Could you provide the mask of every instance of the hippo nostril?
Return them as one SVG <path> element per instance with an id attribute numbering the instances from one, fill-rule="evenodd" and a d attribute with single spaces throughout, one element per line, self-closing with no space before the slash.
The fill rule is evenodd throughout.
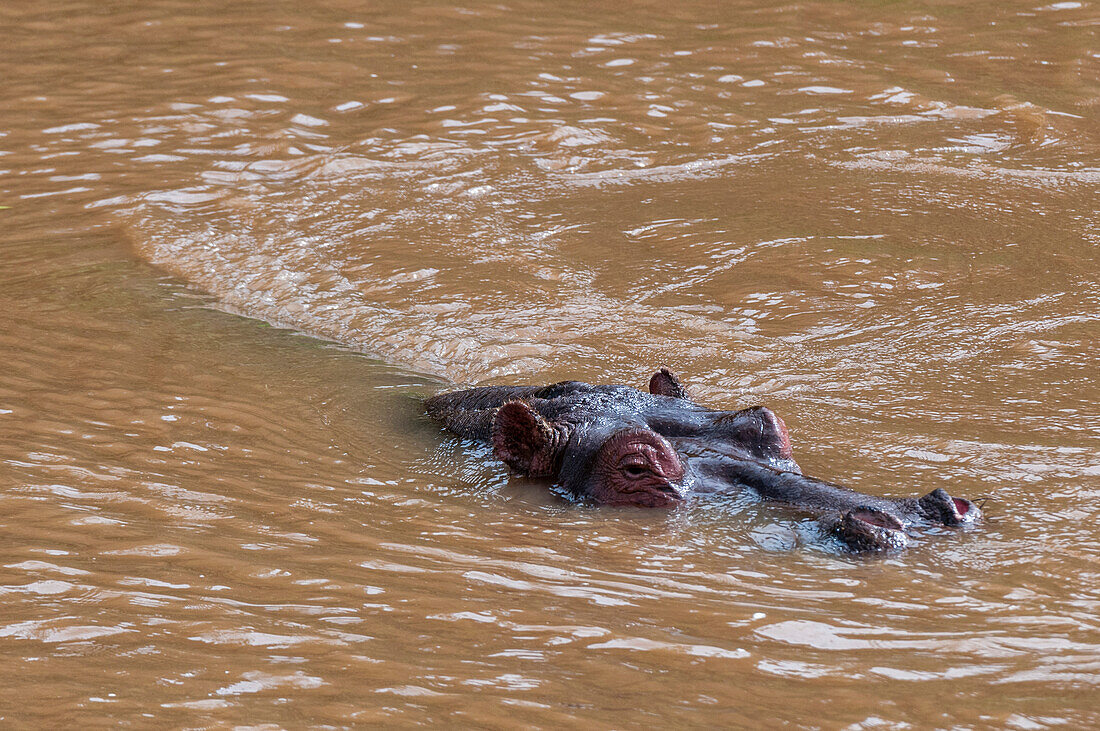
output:
<path id="1" fill-rule="evenodd" d="M 924 496 L 917 501 L 921 511 L 928 519 L 945 525 L 952 526 L 974 521 L 981 513 L 976 505 L 967 500 L 960 498 L 954 498 L 941 488 L 933 491 Z"/>
<path id="2" fill-rule="evenodd" d="M 850 511 L 849 515 L 853 518 L 872 525 L 892 530 L 904 530 L 904 524 L 895 517 L 884 512 L 873 508 L 862 507 Z"/>
<path id="3" fill-rule="evenodd" d="M 982 513 L 980 504 L 963 498 L 952 498 L 952 502 L 957 514 L 957 520 L 959 524 L 967 524 L 975 522 L 981 519 Z"/>
<path id="4" fill-rule="evenodd" d="M 878 509 L 867 506 L 861 506 L 849 511 L 833 526 L 832 531 L 846 546 L 850 550 L 860 552 L 879 552 L 890 551 L 902 548 L 908 543 L 908 538 L 904 530 L 905 526 L 897 517 Z"/>

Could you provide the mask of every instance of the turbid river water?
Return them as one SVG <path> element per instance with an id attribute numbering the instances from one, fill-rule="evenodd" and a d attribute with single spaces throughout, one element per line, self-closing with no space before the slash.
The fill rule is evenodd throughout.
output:
<path id="1" fill-rule="evenodd" d="M 0 722 L 13 727 L 401 726 L 544 727 L 1080 728 L 1100 724 L 1100 46 L 1097 2 L 495 3 L 8 0 L 0 6 L 0 525 Z M 894 557 L 855 558 L 813 539 L 802 516 L 730 496 L 667 512 L 573 506 L 539 483 L 510 476 L 486 448 L 452 438 L 422 416 L 419 399 L 455 385 L 583 380 L 641 385 L 661 363 L 678 371 L 704 403 L 730 408 L 766 403 L 786 419 L 804 471 L 882 496 L 919 495 L 937 487 L 986 502 L 987 520 L 974 531 L 940 531 Z"/>

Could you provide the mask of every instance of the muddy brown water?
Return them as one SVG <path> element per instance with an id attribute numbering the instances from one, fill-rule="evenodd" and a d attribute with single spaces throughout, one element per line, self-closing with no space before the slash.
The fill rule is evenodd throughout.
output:
<path id="1" fill-rule="evenodd" d="M 1100 327 L 1100 50 L 1096 2 L 506 3 L 14 2 L 0 4 L 0 607 L 0 721 L 11 727 L 399 726 L 426 723 L 493 728 L 706 726 L 1079 728 L 1100 723 Z M 872 561 L 843 556 L 817 540 L 801 516 L 734 497 L 700 502 L 673 513 L 597 509 L 567 504 L 541 485 L 510 477 L 485 449 L 447 436 L 421 417 L 417 399 L 446 386 L 569 379 L 642 384 L 656 365 L 671 364 L 707 403 L 731 408 L 766 403 L 785 417 L 805 471 L 881 495 L 918 495 L 936 487 L 989 500 L 980 529 L 929 536 L 904 554 Z"/>

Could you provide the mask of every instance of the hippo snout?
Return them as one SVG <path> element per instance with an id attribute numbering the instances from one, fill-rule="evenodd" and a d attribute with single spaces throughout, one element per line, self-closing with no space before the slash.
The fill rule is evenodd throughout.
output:
<path id="1" fill-rule="evenodd" d="M 951 497 L 943 488 L 939 488 L 918 499 L 917 503 L 920 511 L 928 520 L 950 526 L 955 526 L 973 523 L 980 519 L 982 510 L 973 502 L 963 498 Z"/>

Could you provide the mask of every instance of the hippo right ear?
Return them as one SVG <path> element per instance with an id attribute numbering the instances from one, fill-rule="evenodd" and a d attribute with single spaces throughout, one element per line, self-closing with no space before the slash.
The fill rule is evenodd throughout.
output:
<path id="1" fill-rule="evenodd" d="M 667 367 L 661 367 L 658 371 L 654 373 L 649 382 L 649 390 L 651 394 L 658 395 L 667 396 L 686 400 L 690 400 L 690 396 L 674 374 Z"/>
<path id="2" fill-rule="evenodd" d="M 494 415 L 492 429 L 492 442 L 495 455 L 515 471 L 530 476 L 551 476 L 556 474 L 561 448 L 561 434 L 548 422 L 523 401 L 509 401 L 500 407 Z"/>

